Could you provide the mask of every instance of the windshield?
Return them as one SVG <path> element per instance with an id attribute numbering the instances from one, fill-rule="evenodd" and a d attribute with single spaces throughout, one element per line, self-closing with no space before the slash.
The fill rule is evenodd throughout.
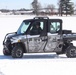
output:
<path id="1" fill-rule="evenodd" d="M 19 28 L 17 32 L 17 34 L 21 34 L 27 31 L 28 28 L 31 22 L 29 21 L 23 21 Z"/>

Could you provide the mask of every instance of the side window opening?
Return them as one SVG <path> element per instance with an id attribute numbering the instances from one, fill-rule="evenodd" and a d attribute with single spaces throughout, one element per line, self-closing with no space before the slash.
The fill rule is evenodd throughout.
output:
<path id="1" fill-rule="evenodd" d="M 40 22 L 40 26 L 43 31 L 44 26 L 43 28 L 44 24 L 43 22 Z"/>
<path id="2" fill-rule="evenodd" d="M 44 22 L 42 21 L 37 21 L 36 23 L 35 21 L 30 29 L 30 35 L 40 35 L 42 33 L 44 26 Z"/>
<path id="3" fill-rule="evenodd" d="M 50 32 L 53 33 L 58 33 L 60 30 L 60 22 L 51 22 L 50 25 Z"/>

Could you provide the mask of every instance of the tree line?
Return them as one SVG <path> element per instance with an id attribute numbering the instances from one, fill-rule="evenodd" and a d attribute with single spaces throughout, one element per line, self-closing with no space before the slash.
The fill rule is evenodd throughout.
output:
<path id="1" fill-rule="evenodd" d="M 8 12 L 13 11 L 11 12 L 22 11 L 32 11 L 32 13 L 37 15 L 41 14 L 44 15 L 42 14 L 46 15 L 44 14 L 55 15 L 61 15 L 59 16 L 67 15 L 65 16 L 69 15 L 73 15 L 75 11 L 75 6 L 73 2 L 71 1 L 73 0 L 58 0 L 57 6 L 56 7 L 53 3 L 52 5 L 50 0 L 50 4 L 46 5 L 45 3 L 45 6 L 42 6 L 40 2 L 37 0 L 33 0 L 30 5 L 31 5 L 31 9 L 27 9 L 23 8 L 15 10 L 4 9 L 0 9 L 1 12 Z"/>
<path id="2" fill-rule="evenodd" d="M 66 16 L 69 15 L 73 15 L 74 13 L 74 3 L 70 0 L 58 0 L 58 8 L 56 8 L 54 4 L 49 4 L 45 7 L 42 7 L 40 2 L 37 1 L 39 0 L 33 0 L 33 2 L 31 4 L 33 11 L 34 14 L 38 15 L 40 10 L 46 9 L 45 10 L 45 11 L 52 14 L 53 15 L 55 13 L 54 10 L 57 10 L 59 15 L 61 16 L 66 15 Z"/>

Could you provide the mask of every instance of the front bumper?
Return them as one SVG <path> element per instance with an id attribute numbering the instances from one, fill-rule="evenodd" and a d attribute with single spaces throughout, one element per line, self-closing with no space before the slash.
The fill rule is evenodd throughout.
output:
<path id="1" fill-rule="evenodd" d="M 10 52 L 11 46 L 11 42 L 9 38 L 7 38 L 6 41 L 3 41 L 3 52 L 6 53 L 10 53 L 11 51 Z"/>
<path id="2" fill-rule="evenodd" d="M 9 49 L 4 45 L 3 52 L 5 53 L 7 53 L 5 52 L 10 53 Z"/>

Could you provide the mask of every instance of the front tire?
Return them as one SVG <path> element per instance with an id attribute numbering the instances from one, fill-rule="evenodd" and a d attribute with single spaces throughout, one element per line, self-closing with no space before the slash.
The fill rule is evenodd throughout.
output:
<path id="1" fill-rule="evenodd" d="M 67 48 L 66 52 L 66 56 L 69 58 L 75 58 L 76 56 L 76 47 L 75 46 L 71 46 Z"/>
<path id="2" fill-rule="evenodd" d="M 3 49 L 3 53 L 6 57 L 7 56 L 11 55 L 11 52 L 7 52 L 7 51 Z"/>
<path id="3" fill-rule="evenodd" d="M 15 58 L 22 58 L 23 56 L 23 48 L 19 46 L 17 46 L 13 48 L 12 53 L 12 57 Z"/>

